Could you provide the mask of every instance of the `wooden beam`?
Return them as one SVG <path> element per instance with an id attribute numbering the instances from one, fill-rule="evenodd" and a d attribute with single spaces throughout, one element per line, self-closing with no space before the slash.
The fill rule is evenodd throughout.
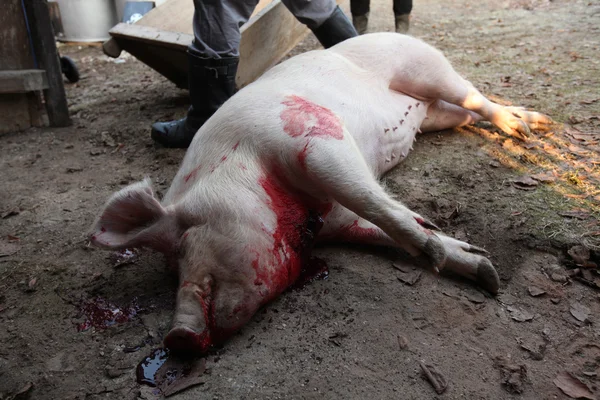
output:
<path id="1" fill-rule="evenodd" d="M 24 93 L 43 90 L 48 88 L 48 84 L 45 71 L 41 70 L 30 69 L 28 70 L 0 71 L 0 93 Z"/>
<path id="2" fill-rule="evenodd" d="M 38 63 L 38 67 L 45 70 L 47 75 L 48 88 L 44 90 L 44 95 L 49 122 L 53 126 L 69 126 L 71 121 L 69 117 L 66 96 L 63 83 L 62 72 L 48 8 L 47 0 L 25 0 L 25 6 L 35 52 Z"/>

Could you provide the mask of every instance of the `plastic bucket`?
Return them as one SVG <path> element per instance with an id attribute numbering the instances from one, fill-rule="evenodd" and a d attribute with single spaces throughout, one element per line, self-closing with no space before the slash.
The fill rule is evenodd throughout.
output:
<path id="1" fill-rule="evenodd" d="M 62 35 L 58 35 L 57 40 L 65 42 L 102 42 L 107 40 L 111 37 L 108 32 L 118 22 L 116 9 L 114 0 L 54 0 L 58 3 L 63 30 Z"/>

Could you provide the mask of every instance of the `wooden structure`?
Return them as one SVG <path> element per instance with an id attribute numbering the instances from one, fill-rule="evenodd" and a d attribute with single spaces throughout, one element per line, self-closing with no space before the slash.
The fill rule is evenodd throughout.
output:
<path id="1" fill-rule="evenodd" d="M 134 24 L 119 23 L 109 31 L 111 39 L 104 44 L 104 50 L 107 55 L 117 58 L 122 50 L 126 50 L 140 60 L 157 71 L 182 88 L 187 88 L 188 65 L 186 51 L 193 38 L 192 21 L 194 10 L 192 0 L 170 0 L 155 8 Z M 279 0 L 260 0 L 250 20 L 241 27 L 240 60 L 236 81 L 238 87 L 240 88 L 252 82 L 268 69 L 277 63 L 309 33 L 308 29 L 295 18 Z"/>
<path id="2" fill-rule="evenodd" d="M 42 104 L 44 104 L 49 122 L 54 126 L 65 126 L 70 123 L 62 78 L 62 73 L 51 24 L 46 0 L 9 0 L 3 4 L 0 14 L 0 133 L 10 132 L 25 129 L 31 126 L 43 126 L 45 121 Z"/>

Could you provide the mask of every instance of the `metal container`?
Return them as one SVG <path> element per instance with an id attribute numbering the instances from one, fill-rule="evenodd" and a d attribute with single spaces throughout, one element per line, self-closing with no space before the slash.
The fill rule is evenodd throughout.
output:
<path id="1" fill-rule="evenodd" d="M 107 40 L 111 37 L 107 32 L 118 22 L 116 8 L 114 0 L 54 0 L 59 5 L 60 17 L 63 29 L 62 35 L 57 35 L 57 40 L 65 42 L 102 42 Z"/>

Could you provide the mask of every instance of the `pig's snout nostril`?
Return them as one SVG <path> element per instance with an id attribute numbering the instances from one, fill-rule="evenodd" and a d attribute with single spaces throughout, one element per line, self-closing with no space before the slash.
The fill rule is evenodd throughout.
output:
<path id="1" fill-rule="evenodd" d="M 202 354 L 207 352 L 211 345 L 209 332 L 206 330 L 199 334 L 186 327 L 174 327 L 166 336 L 163 341 L 165 347 L 172 351 L 179 352 Z"/>

